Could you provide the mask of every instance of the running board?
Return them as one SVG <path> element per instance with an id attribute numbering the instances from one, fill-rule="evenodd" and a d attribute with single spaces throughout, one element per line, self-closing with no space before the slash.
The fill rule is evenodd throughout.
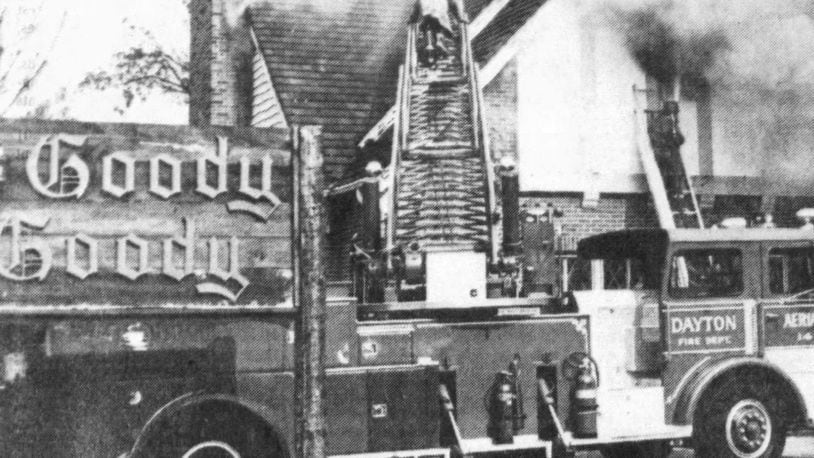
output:
<path id="1" fill-rule="evenodd" d="M 692 435 L 692 425 L 660 425 L 659 427 L 651 429 L 646 433 L 635 435 L 629 435 L 599 436 L 595 438 L 574 438 L 571 432 L 567 432 L 562 436 L 563 443 L 567 448 L 576 450 L 583 449 L 594 449 L 601 446 L 610 444 L 631 443 L 647 442 L 689 439 Z"/>
<path id="2" fill-rule="evenodd" d="M 392 451 L 336 455 L 329 455 L 329 458 L 451 458 L 450 450 L 446 448 L 434 448 L 432 449 L 427 449 L 404 451 Z"/>
<path id="3" fill-rule="evenodd" d="M 510 452 L 533 451 L 544 451 L 543 456 L 551 456 L 551 451 L 552 443 L 549 441 L 544 441 L 534 434 L 528 434 L 526 435 L 514 435 L 512 444 L 494 444 L 491 438 L 486 437 L 467 439 L 463 439 L 461 450 L 465 456 L 476 456 L 480 454 L 506 453 Z"/>
<path id="4" fill-rule="evenodd" d="M 606 445 L 614 444 L 682 440 L 690 438 L 692 434 L 692 425 L 662 425 L 659 429 L 651 430 L 647 434 L 589 438 L 574 438 L 569 431 L 562 436 L 562 445 L 567 449 L 572 451 L 583 450 L 594 450 Z M 461 442 L 460 452 L 465 456 L 489 455 L 498 453 L 507 455 L 513 452 L 540 452 L 540 456 L 551 457 L 554 446 L 553 442 L 541 439 L 535 434 L 514 435 L 512 444 L 494 444 L 491 438 L 487 437 L 464 439 Z M 389 458 L 450 457 L 450 450 L 442 448 L 418 450 L 364 453 L 345 455 L 332 455 L 332 458 Z"/>
<path id="5" fill-rule="evenodd" d="M 692 434 L 692 425 L 661 425 L 659 428 L 637 435 L 600 436 L 596 438 L 574 438 L 570 431 L 563 434 L 561 444 L 565 449 L 573 451 L 584 450 L 595 450 L 607 445 L 615 444 L 683 440 L 690 438 Z M 555 443 L 547 440 L 541 440 L 537 435 L 531 434 L 515 435 L 511 444 L 494 444 L 490 438 L 484 437 L 463 440 L 461 450 L 465 456 L 476 456 L 482 454 L 537 451 L 545 453 L 541 456 L 550 456 Z"/>

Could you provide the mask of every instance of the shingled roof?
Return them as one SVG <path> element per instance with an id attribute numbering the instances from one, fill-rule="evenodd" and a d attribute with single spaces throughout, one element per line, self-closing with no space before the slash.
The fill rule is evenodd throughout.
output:
<path id="1" fill-rule="evenodd" d="M 293 124 L 314 124 L 323 126 L 323 146 L 327 170 L 333 179 L 340 179 L 357 156 L 356 144 L 372 125 L 378 121 L 395 101 L 398 68 L 406 46 L 406 25 L 413 11 L 413 1 L 375 0 L 335 0 L 331 2 L 304 2 L 300 0 L 276 0 L 249 7 L 249 20 L 269 70 L 287 120 Z M 487 59 L 519 29 L 544 0 L 512 0 L 495 19 L 500 25 L 492 24 L 485 29 L 475 42 L 476 55 Z M 474 17 L 488 4 L 490 0 L 466 0 L 465 4 L 470 17 Z"/>
<path id="2" fill-rule="evenodd" d="M 489 61 L 494 54 L 520 29 L 547 0 L 511 0 L 473 41 L 473 55 L 476 61 L 482 66 Z"/>

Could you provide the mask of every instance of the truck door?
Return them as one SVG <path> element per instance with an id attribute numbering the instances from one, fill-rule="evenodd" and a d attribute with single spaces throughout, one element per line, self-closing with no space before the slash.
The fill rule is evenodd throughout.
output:
<path id="1" fill-rule="evenodd" d="M 759 317 L 761 351 L 765 358 L 777 365 L 787 373 L 799 388 L 805 399 L 809 412 L 814 406 L 814 362 L 811 357 L 814 345 L 814 248 L 811 241 L 797 241 L 764 242 L 762 246 L 762 263 L 763 267 L 762 296 Z"/>
<path id="2" fill-rule="evenodd" d="M 666 354 L 670 356 L 750 353 L 755 345 L 754 312 L 759 291 L 759 250 L 757 244 L 726 244 L 716 243 L 714 247 L 697 244 L 690 246 L 677 245 L 670 253 L 664 290 L 665 336 Z"/>
<path id="3" fill-rule="evenodd" d="M 667 255 L 662 288 L 662 324 L 666 366 L 662 375 L 668 412 L 674 407 L 678 395 L 687 381 L 687 377 L 698 367 L 715 359 L 742 355 L 754 352 L 756 338 L 755 313 L 757 298 L 760 292 L 759 279 L 759 244 L 753 243 L 723 242 L 686 242 L 673 244 Z"/>

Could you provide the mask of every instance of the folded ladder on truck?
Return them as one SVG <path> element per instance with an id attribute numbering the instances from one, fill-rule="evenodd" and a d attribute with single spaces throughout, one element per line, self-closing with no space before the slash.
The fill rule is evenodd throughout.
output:
<path id="1" fill-rule="evenodd" d="M 400 77 L 391 166 L 393 172 L 393 218 L 388 233 L 389 246 L 418 245 L 425 248 L 480 250 L 487 248 L 493 241 L 490 217 L 493 199 L 491 187 L 491 162 L 485 143 L 481 97 L 466 24 L 457 17 L 451 19 L 452 33 L 438 35 L 446 52 L 431 65 L 424 62 L 419 54 L 427 47 L 426 34 L 419 30 L 419 23 L 411 24 L 408 33 L 408 47 Z"/>

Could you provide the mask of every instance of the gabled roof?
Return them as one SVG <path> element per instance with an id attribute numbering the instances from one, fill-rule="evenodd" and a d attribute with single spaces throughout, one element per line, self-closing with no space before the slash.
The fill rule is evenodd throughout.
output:
<path id="1" fill-rule="evenodd" d="M 300 0 L 275 0 L 250 6 L 248 16 L 260 49 L 265 59 L 287 120 L 292 124 L 314 124 L 323 126 L 323 148 L 328 173 L 335 179 L 340 178 L 357 156 L 357 143 L 372 125 L 380 119 L 395 101 L 398 69 L 403 60 L 408 22 L 414 7 L 414 1 L 374 0 L 334 0 L 330 2 L 304 2 Z M 487 26 L 476 41 L 476 55 L 487 57 L 492 54 L 518 29 L 545 0 L 511 0 L 495 19 L 501 26 Z M 474 17 L 488 4 L 490 0 L 465 0 L 469 17 Z M 535 4 L 532 10 L 524 4 Z M 511 21 L 522 20 L 518 25 Z"/>

